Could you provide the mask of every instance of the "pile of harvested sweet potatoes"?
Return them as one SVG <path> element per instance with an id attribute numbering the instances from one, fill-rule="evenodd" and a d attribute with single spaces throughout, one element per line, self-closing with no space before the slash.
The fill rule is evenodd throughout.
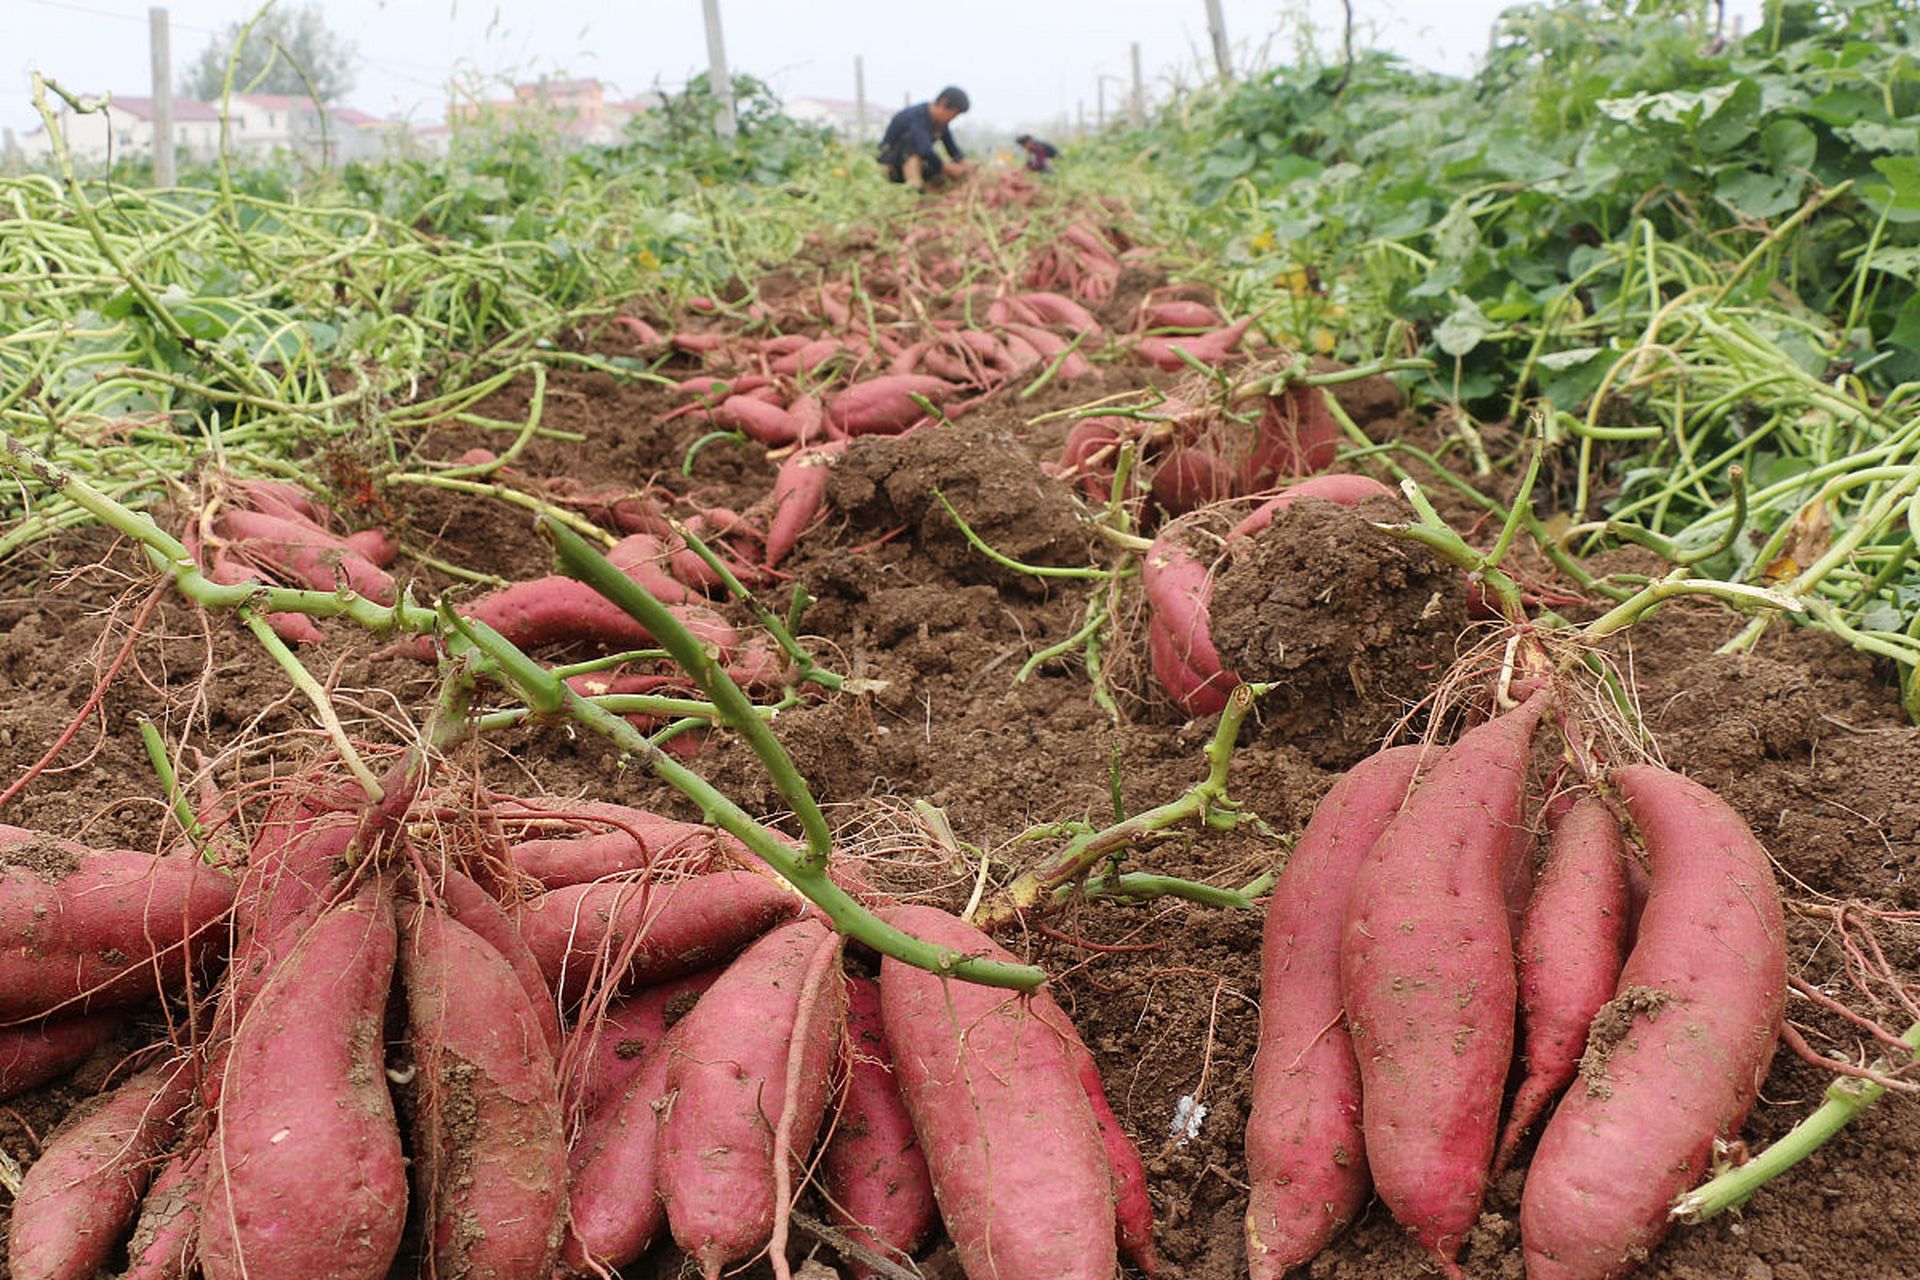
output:
<path id="1" fill-rule="evenodd" d="M 1253 1276 L 1278 1277 L 1306 1264 L 1375 1195 L 1452 1277 L 1490 1178 L 1518 1155 L 1540 1116 L 1548 1115 L 1526 1171 L 1520 1223 L 1529 1280 L 1610 1280 L 1633 1271 L 1668 1231 L 1670 1203 L 1704 1174 L 1718 1142 L 1733 1140 L 1753 1102 L 1780 1033 L 1787 977 L 1783 912 L 1768 856 L 1736 813 L 1700 785 L 1651 763 L 1617 766 L 1541 797 L 1533 781 L 1534 740 L 1550 710 L 1564 733 L 1581 730 L 1546 691 L 1464 733 L 1451 747 L 1397 747 L 1369 757 L 1346 774 L 1320 804 L 1270 898 L 1263 954 L 1262 1027 L 1246 1142 L 1252 1193 L 1246 1239 Z M 1547 829 L 1545 857 L 1536 869 L 1532 812 Z M 1524 1036 L 1516 1064 L 1516 1013 Z"/>
<path id="2" fill-rule="evenodd" d="M 412 756 L 388 770 L 377 802 L 353 786 L 310 778 L 272 804 L 239 867 L 216 869 L 193 856 L 91 851 L 6 827 L 7 872 L 0 884 L 0 984 L 16 1050 L 9 1088 L 37 1084 L 86 1053 L 78 1030 L 158 991 L 191 1012 L 170 1043 L 135 1056 L 124 1079 L 48 1138 L 14 1204 L 8 1259 L 15 1280 L 92 1276 L 124 1249 L 131 1277 L 381 1278 L 413 1244 L 421 1273 L 450 1278 L 607 1274 L 669 1237 L 709 1277 L 762 1254 L 784 1275 L 790 1206 L 816 1174 L 853 1269 L 907 1258 L 943 1221 L 970 1276 L 1110 1278 L 1121 1255 L 1152 1271 L 1151 1212 L 1141 1160 L 1108 1108 L 1092 1058 L 1052 996 L 979 987 L 890 961 L 853 957 L 816 911 L 727 835 L 625 806 L 425 790 Z M 987 936 L 937 907 L 888 905 L 889 923 L 964 954 L 1006 957 Z M 226 957 L 211 1001 L 176 998 Z"/>

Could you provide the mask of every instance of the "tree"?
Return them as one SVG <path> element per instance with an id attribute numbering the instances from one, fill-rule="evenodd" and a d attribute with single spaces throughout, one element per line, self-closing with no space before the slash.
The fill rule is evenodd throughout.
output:
<path id="1" fill-rule="evenodd" d="M 295 7 L 275 4 L 254 24 L 234 61 L 233 91 L 247 91 L 316 97 L 321 102 L 335 101 L 352 90 L 358 53 L 351 42 L 343 40 L 327 27 L 317 2 Z M 205 101 L 218 101 L 222 95 L 229 53 L 245 32 L 246 23 L 235 22 L 204 49 L 181 86 L 183 94 Z"/>

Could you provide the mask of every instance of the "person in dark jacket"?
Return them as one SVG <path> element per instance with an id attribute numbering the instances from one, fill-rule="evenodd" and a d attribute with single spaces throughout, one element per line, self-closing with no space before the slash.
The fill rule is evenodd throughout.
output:
<path id="1" fill-rule="evenodd" d="M 1017 136 L 1014 142 L 1026 152 L 1026 168 L 1032 172 L 1041 173 L 1050 171 L 1050 162 L 1059 156 L 1058 150 L 1051 144 L 1027 134 Z"/>
<path id="2" fill-rule="evenodd" d="M 886 168 L 889 180 L 923 190 L 966 175 L 970 167 L 950 130 L 951 122 L 970 108 L 968 96 L 961 88 L 949 86 L 932 101 L 907 106 L 893 116 L 879 145 L 878 160 Z M 951 159 L 943 162 L 935 148 L 937 143 L 944 148 Z"/>

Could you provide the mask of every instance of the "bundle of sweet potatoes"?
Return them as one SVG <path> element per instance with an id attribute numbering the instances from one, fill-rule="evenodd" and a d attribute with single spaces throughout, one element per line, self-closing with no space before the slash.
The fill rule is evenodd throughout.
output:
<path id="1" fill-rule="evenodd" d="M 227 952 L 228 970 L 198 1026 L 52 1134 L 14 1206 L 8 1261 L 17 1280 L 91 1277 L 123 1248 L 133 1277 L 380 1279 L 413 1238 L 422 1272 L 448 1280 L 605 1274 L 668 1237 L 709 1276 L 766 1252 L 783 1271 L 789 1208 L 815 1173 L 857 1270 L 873 1257 L 906 1259 L 943 1219 L 971 1277 L 1112 1276 L 1117 1251 L 1152 1270 L 1151 1216 L 1140 1159 L 1107 1106 L 1092 1059 L 1053 998 L 978 987 L 885 960 L 878 982 L 848 972 L 843 938 L 730 836 L 638 809 L 603 803 L 429 791 L 403 762 L 388 772 L 376 803 L 354 786 L 303 778 L 257 825 L 244 866 L 233 877 L 189 859 L 87 851 L 5 827 L 0 929 L 10 930 L 3 1011 L 41 1033 L 184 981 L 191 964 Z M 890 923 L 962 953 L 1006 957 L 987 937 L 937 908 L 889 907 Z M 1073 1213 L 1031 1214 L 1036 1194 Z"/>
<path id="2" fill-rule="evenodd" d="M 1379 752 L 1348 771 L 1319 806 L 1270 898 L 1263 957 L 1262 1024 L 1246 1143 L 1251 1193 L 1246 1235 L 1252 1275 L 1276 1278 L 1306 1264 L 1375 1194 L 1450 1276 L 1492 1176 L 1519 1152 L 1539 1116 L 1551 1111 L 1527 1169 L 1520 1225 L 1529 1280 L 1609 1280 L 1631 1272 L 1668 1231 L 1670 1201 L 1702 1177 L 1717 1141 L 1733 1139 L 1754 1100 L 1780 1033 L 1787 972 L 1782 907 L 1767 856 L 1739 816 L 1702 786 L 1654 764 L 1624 764 L 1530 806 L 1533 744 L 1552 695 L 1545 692 L 1465 733 L 1449 748 L 1401 747 Z M 1547 854 L 1536 872 L 1530 808 L 1545 815 Z M 1503 1102 L 1513 1075 L 1520 1078 L 1503 1126 Z M 1516 1069 L 1515 1013 L 1524 1031 Z"/>

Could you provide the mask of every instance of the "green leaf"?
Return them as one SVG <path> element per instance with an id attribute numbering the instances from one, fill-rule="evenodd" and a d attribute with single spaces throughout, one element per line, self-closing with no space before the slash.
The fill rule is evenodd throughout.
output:
<path id="1" fill-rule="evenodd" d="M 1559 372 L 1585 364 L 1604 352 L 1605 348 L 1598 346 L 1582 346 L 1544 354 L 1536 361 L 1540 366 L 1551 371 Z"/>
<path id="2" fill-rule="evenodd" d="M 1877 152 L 1910 153 L 1920 151 L 1920 129 L 1913 126 L 1889 125 L 1866 119 L 1835 131 L 1862 150 Z"/>
<path id="3" fill-rule="evenodd" d="M 1471 299 L 1461 297 L 1456 300 L 1455 310 L 1435 329 L 1434 338 L 1441 350 L 1450 356 L 1461 357 L 1472 351 L 1485 337 L 1498 332 L 1498 328 Z"/>
<path id="4" fill-rule="evenodd" d="M 1776 171 L 1812 168 L 1817 154 L 1818 140 L 1812 129 L 1800 121 L 1790 118 L 1776 119 L 1760 132 L 1760 145 L 1771 167 Z"/>
<path id="5" fill-rule="evenodd" d="M 1799 205 L 1806 178 L 1798 173 L 1778 174 L 1737 167 L 1716 180 L 1713 195 L 1723 204 L 1748 218 L 1764 219 L 1773 217 Z"/>

